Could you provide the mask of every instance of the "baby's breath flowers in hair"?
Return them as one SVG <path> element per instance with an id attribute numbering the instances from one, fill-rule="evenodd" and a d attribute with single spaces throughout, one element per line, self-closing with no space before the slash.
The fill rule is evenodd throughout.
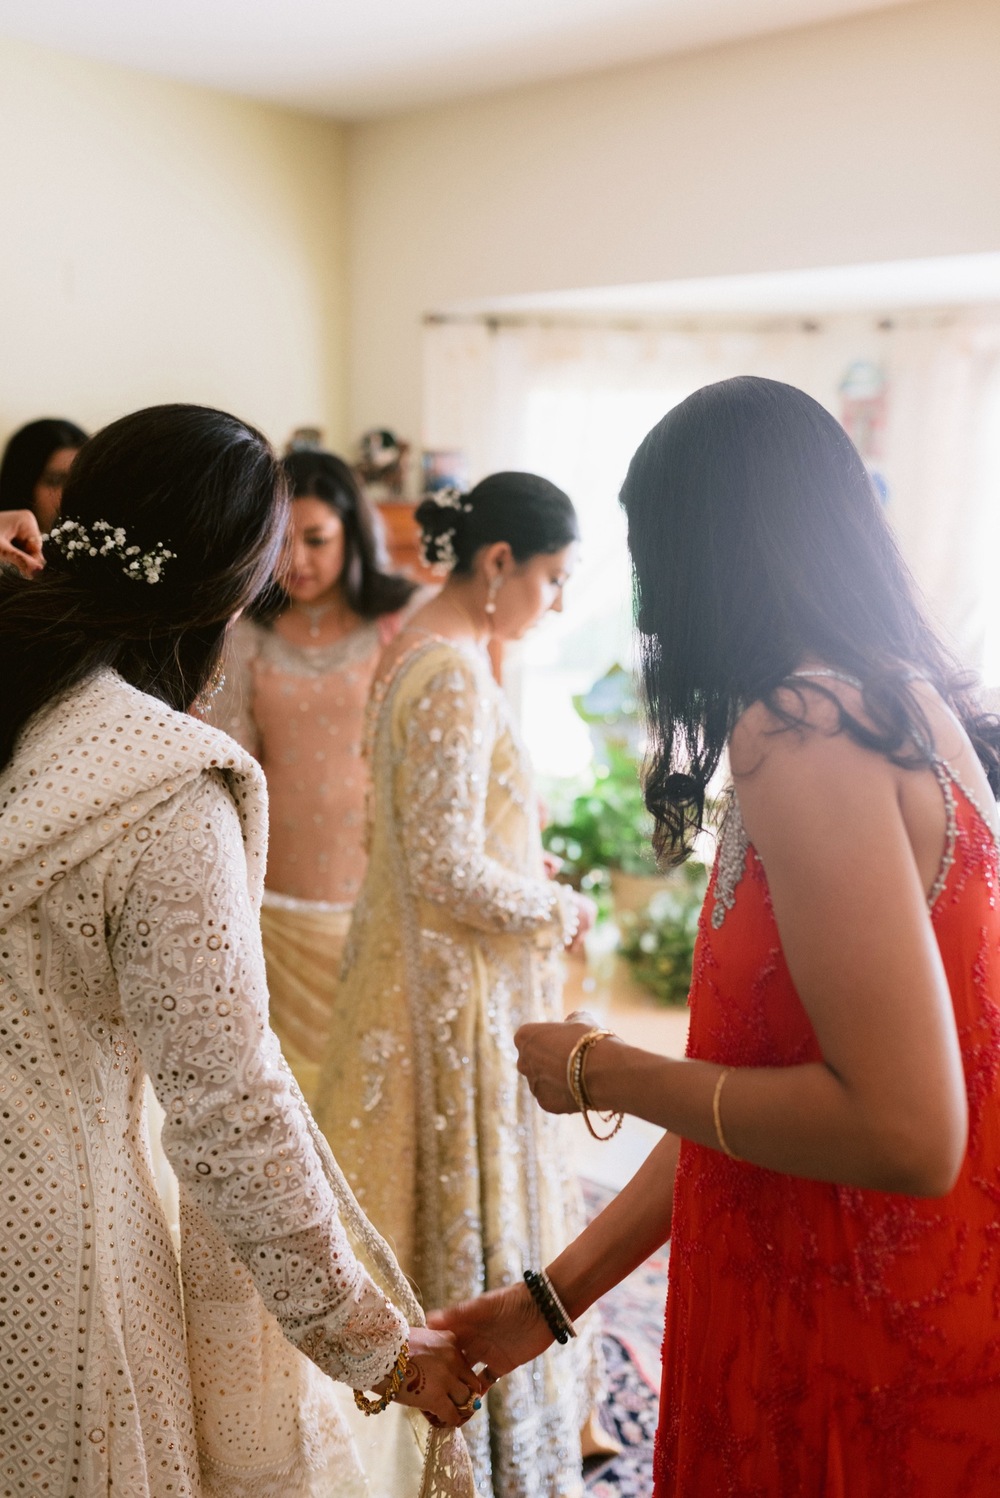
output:
<path id="1" fill-rule="evenodd" d="M 440 531 L 422 528 L 420 542 L 422 562 L 434 574 L 444 575 L 452 571 L 458 560 L 454 544 L 457 525 Z M 470 513 L 473 508 L 461 490 L 452 486 L 444 486 L 439 489 L 429 492 L 424 500 L 442 511 L 451 510 L 456 512 L 456 523 L 460 515 Z"/>
<path id="2" fill-rule="evenodd" d="M 126 529 L 103 520 L 93 521 L 89 528 L 76 520 L 68 519 L 58 522 L 44 539 L 53 544 L 70 560 L 80 557 L 114 556 L 119 559 L 123 573 L 134 580 L 154 584 L 159 582 L 164 564 L 177 556 L 161 542 L 155 543 L 151 550 L 144 552 L 136 544 L 129 544 Z"/>

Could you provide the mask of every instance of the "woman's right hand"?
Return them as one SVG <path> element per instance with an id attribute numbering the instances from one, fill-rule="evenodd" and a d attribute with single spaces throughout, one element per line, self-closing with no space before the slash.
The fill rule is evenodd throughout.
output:
<path id="1" fill-rule="evenodd" d="M 571 952 L 581 952 L 584 948 L 584 939 L 589 931 L 593 929 L 597 916 L 597 907 L 595 901 L 587 896 L 577 893 L 575 897 L 578 923 L 576 931 L 572 940 L 568 945 L 567 950 Z"/>
<path id="2" fill-rule="evenodd" d="M 472 1370 L 471 1361 L 464 1354 L 455 1335 L 449 1330 L 411 1327 L 408 1335 L 409 1361 L 397 1402 L 424 1411 L 437 1425 L 462 1426 L 475 1412 L 474 1403 L 489 1386 Z"/>
<path id="3" fill-rule="evenodd" d="M 471 1363 L 487 1365 L 482 1368 L 482 1380 L 487 1387 L 503 1375 L 538 1356 L 552 1344 L 554 1339 L 525 1285 L 519 1282 L 428 1315 L 428 1326 L 452 1332 Z"/>

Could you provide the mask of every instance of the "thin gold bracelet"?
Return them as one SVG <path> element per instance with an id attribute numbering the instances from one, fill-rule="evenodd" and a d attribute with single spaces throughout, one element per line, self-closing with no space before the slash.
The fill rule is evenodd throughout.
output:
<path id="1" fill-rule="evenodd" d="M 574 1046 L 567 1061 L 567 1082 L 569 1090 L 581 1113 L 592 1138 L 605 1143 L 616 1136 L 624 1121 L 624 1112 L 612 1110 L 602 1111 L 595 1109 L 599 1120 L 605 1125 L 613 1125 L 608 1133 L 602 1134 L 595 1129 L 589 1115 L 592 1106 L 585 1088 L 585 1064 L 591 1048 L 600 1040 L 606 1038 L 616 1038 L 612 1031 L 599 1027 L 595 1027 L 583 1035 Z"/>
<path id="2" fill-rule="evenodd" d="M 730 1159 L 738 1162 L 742 1159 L 731 1149 L 726 1140 L 722 1125 L 721 1112 L 721 1095 L 724 1083 L 730 1074 L 730 1068 L 724 1068 L 719 1074 L 714 1091 L 712 1109 L 717 1142 L 721 1151 Z"/>

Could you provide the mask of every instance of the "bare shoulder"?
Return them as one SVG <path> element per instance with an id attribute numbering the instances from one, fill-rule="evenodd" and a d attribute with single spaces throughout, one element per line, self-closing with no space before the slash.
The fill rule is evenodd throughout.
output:
<path id="1" fill-rule="evenodd" d="M 831 682 L 827 690 L 815 690 L 807 680 L 777 690 L 773 708 L 761 701 L 750 705 L 738 721 L 730 740 L 730 767 L 746 831 L 762 856 L 789 840 L 828 845 L 839 828 L 873 824 L 896 815 L 899 770 L 886 756 L 864 746 L 842 727 L 841 706 L 862 724 L 865 720 L 860 691 L 847 683 Z"/>
<path id="2" fill-rule="evenodd" d="M 834 681 L 819 683 L 803 677 L 800 681 L 777 688 L 771 704 L 758 700 L 748 706 L 737 721 L 729 741 L 730 767 L 737 782 L 753 777 L 767 765 L 787 767 L 791 760 L 828 758 L 828 746 L 835 740 L 843 740 L 841 706 L 862 723 L 866 721 L 860 690 L 849 683 Z"/>

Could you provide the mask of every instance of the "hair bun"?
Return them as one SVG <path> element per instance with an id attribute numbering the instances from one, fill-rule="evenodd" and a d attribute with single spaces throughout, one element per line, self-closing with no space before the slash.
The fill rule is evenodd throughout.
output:
<path id="1" fill-rule="evenodd" d="M 428 493 L 416 509 L 415 518 L 420 530 L 422 561 L 431 571 L 444 574 L 451 571 L 457 561 L 456 540 L 472 508 L 466 495 L 456 487 L 446 486 Z"/>

